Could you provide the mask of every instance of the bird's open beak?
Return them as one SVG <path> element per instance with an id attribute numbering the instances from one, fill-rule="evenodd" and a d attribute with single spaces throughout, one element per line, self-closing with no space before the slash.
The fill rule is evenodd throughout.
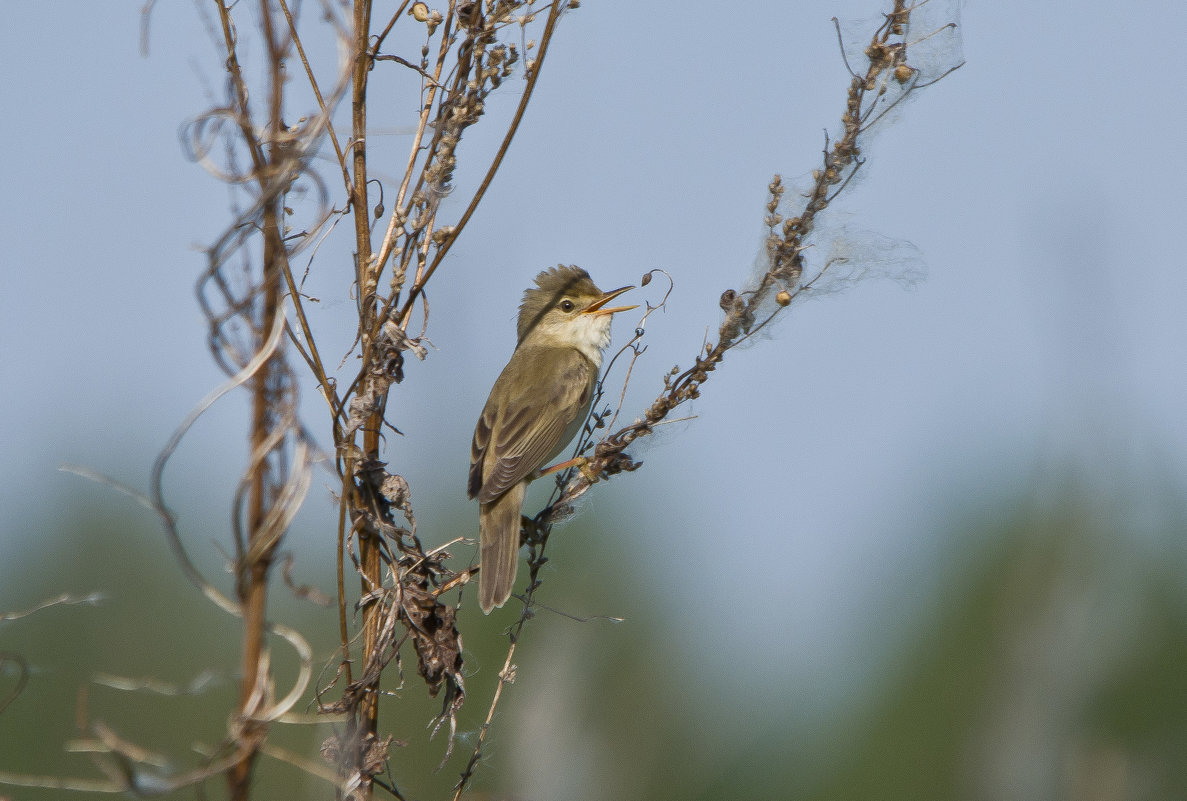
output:
<path id="1" fill-rule="evenodd" d="M 584 314 L 609 315 L 618 312 L 627 311 L 638 307 L 637 305 L 621 306 L 606 308 L 605 304 L 622 294 L 634 288 L 634 286 L 627 286 L 605 293 L 580 313 Z"/>

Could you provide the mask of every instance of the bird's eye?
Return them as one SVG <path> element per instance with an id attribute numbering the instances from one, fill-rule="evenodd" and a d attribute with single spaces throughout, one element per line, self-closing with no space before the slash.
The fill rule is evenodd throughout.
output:
<path id="1" fill-rule="evenodd" d="M 565 299 L 560 304 L 560 308 L 562 311 L 567 313 L 572 311 L 575 307 L 575 304 L 571 300 Z"/>

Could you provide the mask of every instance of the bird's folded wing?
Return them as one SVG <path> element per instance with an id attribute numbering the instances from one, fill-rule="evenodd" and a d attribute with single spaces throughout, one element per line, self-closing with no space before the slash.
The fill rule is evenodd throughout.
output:
<path id="1" fill-rule="evenodd" d="M 561 441 L 567 427 L 588 404 L 595 366 L 577 350 L 565 348 L 530 348 L 513 358 L 498 379 L 476 428 L 472 446 L 468 493 L 483 503 L 489 503 L 540 467 L 567 443 Z"/>

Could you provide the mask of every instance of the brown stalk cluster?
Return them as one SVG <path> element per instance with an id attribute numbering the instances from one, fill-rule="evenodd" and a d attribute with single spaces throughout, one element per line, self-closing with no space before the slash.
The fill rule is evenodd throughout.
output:
<path id="1" fill-rule="evenodd" d="M 344 756 L 338 766 L 346 785 L 365 795 L 386 763 L 366 756 L 378 741 L 378 693 L 383 669 L 400 655 L 401 645 L 410 641 L 416 654 L 418 671 L 434 696 L 442 692 L 443 708 L 435 728 L 449 722 L 448 756 L 456 729 L 456 714 L 465 699 L 461 638 L 456 623 L 456 609 L 441 598 L 447 591 L 465 582 L 470 572 L 456 573 L 447 567 L 448 551 L 425 552 L 416 535 L 407 482 L 388 471 L 379 457 L 387 403 L 392 386 L 403 379 L 406 352 L 424 359 L 423 334 L 430 313 L 422 291 L 481 200 L 521 119 L 563 3 L 548 4 L 540 44 L 525 43 L 522 48 L 536 51 L 524 67 L 527 84 L 516 114 L 483 179 L 462 215 L 450 225 L 438 224 L 439 201 L 451 191 L 459 144 L 466 130 L 482 118 L 487 97 L 512 75 L 522 58 L 520 45 L 498 39 L 506 31 L 523 32 L 536 21 L 534 3 L 499 0 L 494 2 L 450 3 L 444 15 L 413 3 L 410 14 L 427 27 L 419 65 L 394 57 L 390 60 L 412 70 L 420 84 L 422 109 L 412 148 L 383 234 L 374 252 L 371 243 L 370 215 L 379 220 L 384 211 L 368 202 L 365 163 L 356 158 L 364 146 L 367 71 L 356 69 L 353 86 L 354 152 L 351 206 L 356 225 L 356 268 L 358 272 L 361 370 L 341 398 L 329 381 L 322 386 L 335 411 L 336 449 L 343 483 L 341 545 L 350 554 L 361 577 L 362 648 L 360 672 L 353 676 L 352 638 L 346 621 L 345 588 L 339 576 L 343 660 L 338 674 L 347 682 L 341 701 L 324 705 L 326 711 L 346 711 L 352 720 L 328 750 Z M 377 64 L 389 59 L 379 51 L 385 35 L 365 40 L 367 57 Z M 419 335 L 407 331 L 417 300 L 421 300 L 423 319 Z M 390 269 L 386 296 L 379 292 L 383 274 Z"/>
<path id="2" fill-rule="evenodd" d="M 254 765 L 262 754 L 294 762 L 268 743 L 269 725 L 300 700 L 311 674 L 311 655 L 299 634 L 267 621 L 267 594 L 279 548 L 310 483 L 315 447 L 297 415 L 298 381 L 284 354 L 289 347 L 305 360 L 329 409 L 336 468 L 341 483 L 338 576 L 341 655 L 331 681 L 317 690 L 318 710 L 345 721 L 321 748 L 341 797 L 368 799 L 376 786 L 400 796 L 394 784 L 382 780 L 394 738 L 378 732 L 379 688 L 385 670 L 409 643 L 427 690 L 444 702 L 433 731 L 449 723 L 448 758 L 465 692 L 456 606 L 442 599 L 471 576 L 448 568 L 448 545 L 427 552 L 417 536 L 409 485 L 380 459 L 390 392 L 404 378 L 406 354 L 424 359 L 429 309 L 423 290 L 483 197 L 522 119 L 559 17 L 577 1 L 493 0 L 443 3 L 440 11 L 405 0 L 380 29 L 372 26 L 372 0 L 352 0 L 346 20 L 333 5 L 322 5 L 323 19 L 351 56 L 325 86 L 309 65 L 299 16 L 286 0 L 257 0 L 252 9 L 266 56 L 263 82 L 254 85 L 241 65 L 239 19 L 246 7 L 216 0 L 213 24 L 227 76 L 227 101 L 188 125 L 190 156 L 248 197 L 224 234 L 208 250 L 208 268 L 199 283 L 199 300 L 209 322 L 211 351 L 231 378 L 227 389 L 244 385 L 252 392 L 251 456 L 235 500 L 235 600 L 225 598 L 192 567 L 160 490 L 163 466 L 192 420 L 183 425 L 154 470 L 154 496 L 144 500 L 160 514 L 186 573 L 214 603 L 243 619 L 242 694 L 226 740 L 202 768 L 165 783 L 170 790 L 224 772 L 233 799 L 249 798 Z M 346 217 L 354 222 L 355 269 L 342 288 L 358 300 L 357 372 L 342 386 L 322 357 L 293 260 Z M 393 69 L 421 99 L 416 132 L 395 188 L 368 175 L 368 85 L 375 69 Z M 520 69 L 526 79 L 515 115 L 462 215 L 444 225 L 438 218 L 441 200 L 451 193 L 464 132 L 483 118 L 487 98 Z M 270 632 L 290 640 L 302 659 L 300 681 L 283 699 L 275 700 L 265 639 Z M 335 209 L 312 161 L 327 141 L 335 153 L 346 193 L 344 210 Z M 287 62 L 299 59 L 318 109 L 298 116 L 289 106 Z M 423 38 L 419 62 L 383 50 L 395 26 L 418 26 Z M 334 110 L 349 104 L 351 134 L 344 141 L 334 126 Z M 346 586 L 347 557 L 359 576 L 357 603 Z M 147 786 L 134 765 L 127 765 L 125 790 Z M 108 757 L 134 762 L 123 745 L 107 749 Z M 421 332 L 408 333 L 419 300 Z M 325 777 L 324 768 L 297 761 L 308 773 Z"/>

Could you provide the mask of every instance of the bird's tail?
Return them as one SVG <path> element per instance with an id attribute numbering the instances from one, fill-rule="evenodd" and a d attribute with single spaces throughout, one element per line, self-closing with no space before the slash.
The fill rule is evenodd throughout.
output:
<path id="1" fill-rule="evenodd" d="M 516 577 L 521 526 L 521 511 L 527 482 L 519 482 L 492 502 L 480 505 L 479 522 L 480 526 L 481 564 L 478 589 L 479 605 L 485 614 L 503 605 L 511 594 Z"/>

